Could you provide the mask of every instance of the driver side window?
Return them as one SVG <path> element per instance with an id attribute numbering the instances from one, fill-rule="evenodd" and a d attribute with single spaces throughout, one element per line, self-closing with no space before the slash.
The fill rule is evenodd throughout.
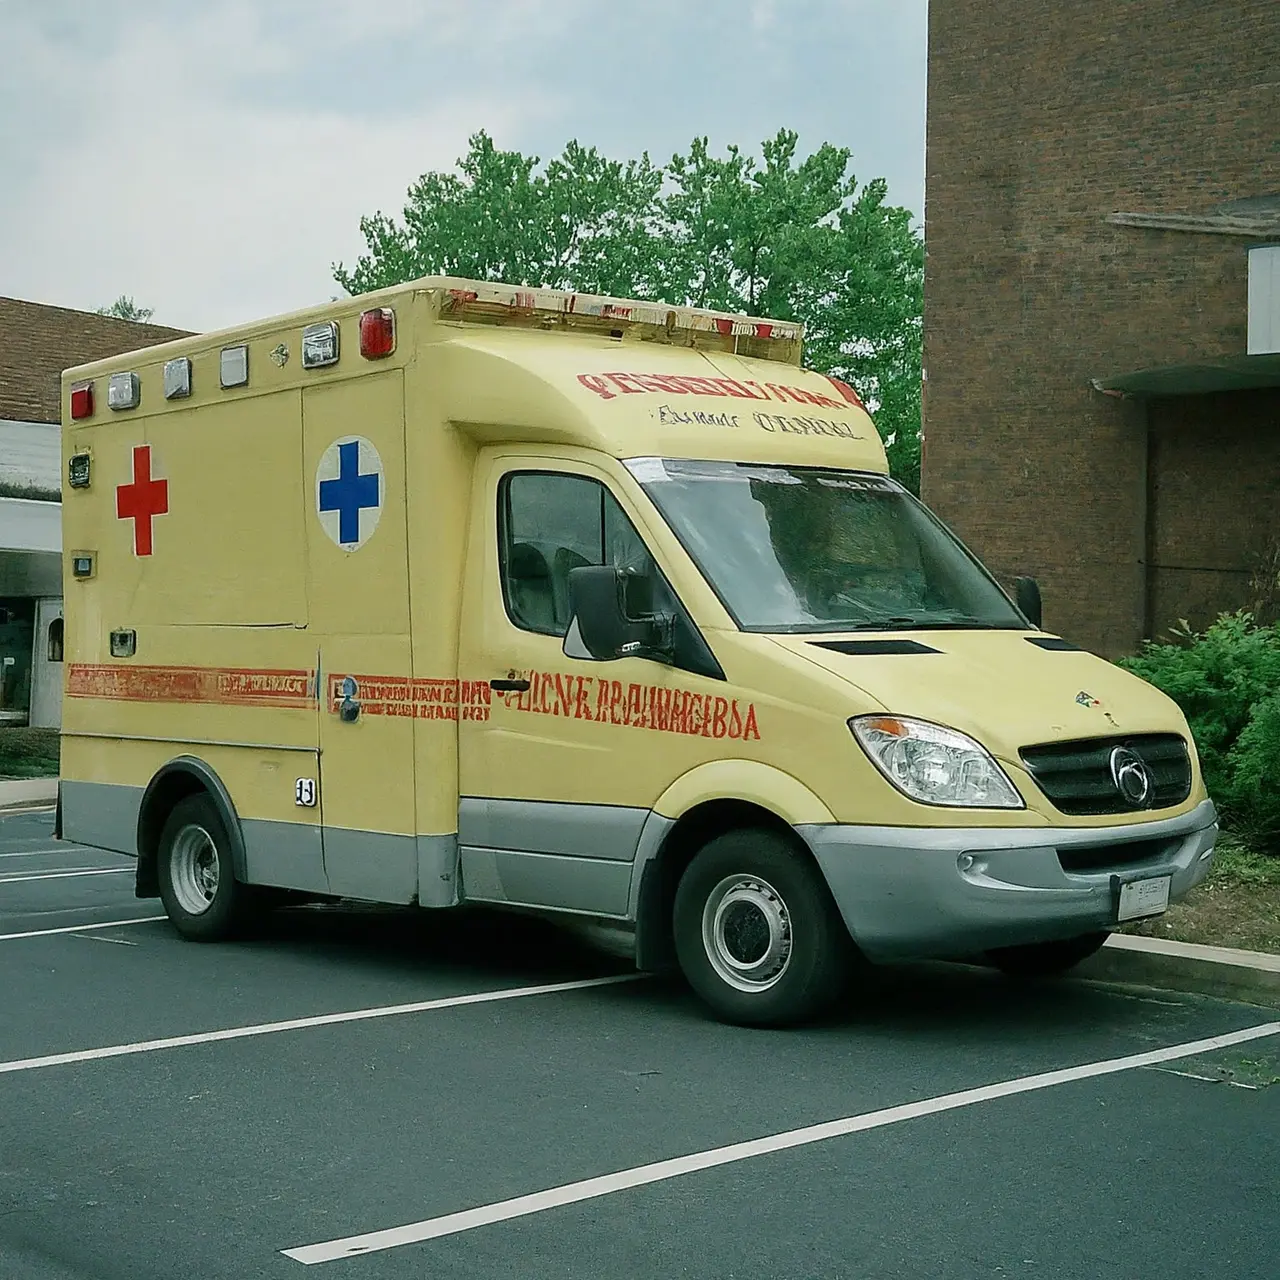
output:
<path id="1" fill-rule="evenodd" d="M 563 473 L 517 472 L 503 476 L 499 491 L 499 558 L 505 607 L 510 620 L 520 629 L 563 638 L 569 625 L 568 574 L 576 566 L 609 564 L 629 571 L 627 610 L 636 615 L 675 607 L 673 598 L 637 530 L 604 485 L 592 479 Z"/>

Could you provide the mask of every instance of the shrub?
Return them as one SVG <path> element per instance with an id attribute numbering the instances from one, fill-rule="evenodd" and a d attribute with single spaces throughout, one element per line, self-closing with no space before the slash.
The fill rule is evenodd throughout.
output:
<path id="1" fill-rule="evenodd" d="M 1186 716 L 1198 749 L 1207 787 L 1226 818 L 1244 832 L 1272 844 L 1280 844 L 1280 624 L 1260 628 L 1248 612 L 1221 615 L 1203 634 L 1192 631 L 1185 622 L 1175 631 L 1173 643 L 1148 642 L 1139 655 L 1121 661 L 1120 665 L 1161 689 L 1178 703 Z"/>

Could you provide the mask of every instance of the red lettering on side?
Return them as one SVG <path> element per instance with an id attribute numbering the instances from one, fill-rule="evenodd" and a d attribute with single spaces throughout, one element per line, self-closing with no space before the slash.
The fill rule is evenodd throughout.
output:
<path id="1" fill-rule="evenodd" d="M 740 739 L 743 734 L 743 720 L 735 698 L 731 705 L 728 729 L 728 736 L 732 739 Z"/>
<path id="2" fill-rule="evenodd" d="M 727 725 L 726 720 L 729 707 L 728 701 L 723 697 L 717 696 L 714 701 L 714 711 L 712 719 L 712 736 L 717 739 L 723 739 L 727 733 Z"/>
<path id="3" fill-rule="evenodd" d="M 755 709 L 753 704 L 748 704 L 747 713 L 743 736 L 744 740 L 760 739 L 761 735 L 756 718 Z"/>
<path id="4" fill-rule="evenodd" d="M 627 706 L 625 716 L 626 723 L 635 727 L 646 727 L 646 719 L 644 713 L 644 707 L 645 691 L 639 684 L 632 683 L 628 685 L 627 698 Z"/>
<path id="5" fill-rule="evenodd" d="M 611 390 L 603 378 L 597 375 L 587 374 L 578 375 L 578 380 L 583 386 L 599 395 L 606 400 L 614 398 L 616 393 Z"/>
<path id="6" fill-rule="evenodd" d="M 668 731 L 671 725 L 673 693 L 671 689 L 661 689 L 655 688 L 653 700 L 653 727 L 661 731 Z"/>
<path id="7" fill-rule="evenodd" d="M 620 717 L 620 710 L 625 711 L 625 693 L 621 681 L 610 681 L 609 718 L 614 725 L 625 723 Z"/>
<path id="8" fill-rule="evenodd" d="M 633 375 L 622 373 L 609 373 L 603 376 L 625 393 L 632 394 L 642 393 L 644 388 L 637 383 Z"/>
<path id="9" fill-rule="evenodd" d="M 544 714 L 559 714 L 558 705 L 549 702 L 548 697 L 552 680 L 550 675 L 543 673 L 537 678 L 540 682 L 540 711 Z"/>
<path id="10" fill-rule="evenodd" d="M 588 677 L 577 676 L 570 679 L 576 679 L 576 699 L 574 711 L 575 718 L 589 720 L 593 719 L 587 693 Z"/>

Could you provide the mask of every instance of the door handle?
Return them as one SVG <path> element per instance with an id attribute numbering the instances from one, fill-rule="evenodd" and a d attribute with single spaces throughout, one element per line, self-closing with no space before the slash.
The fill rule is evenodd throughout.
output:
<path id="1" fill-rule="evenodd" d="M 530 681 L 526 679 L 509 679 L 490 679 L 489 684 L 491 689 L 496 692 L 521 692 L 528 691 L 531 687 Z"/>

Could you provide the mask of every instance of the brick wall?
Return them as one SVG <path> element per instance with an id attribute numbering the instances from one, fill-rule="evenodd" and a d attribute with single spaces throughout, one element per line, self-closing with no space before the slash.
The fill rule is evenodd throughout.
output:
<path id="1" fill-rule="evenodd" d="M 186 336 L 187 331 L 130 321 L 0 296 L 0 419 L 49 423 L 60 423 L 60 380 L 63 369 Z"/>
<path id="2" fill-rule="evenodd" d="M 1280 191 L 1280 31 L 1276 0 L 1024 0 L 1017 7 L 985 0 L 931 0 L 926 220 L 925 365 L 928 380 L 923 496 L 1003 578 L 1029 571 L 1042 580 L 1047 625 L 1111 656 L 1134 649 L 1144 630 L 1149 585 L 1162 618 L 1179 612 L 1176 573 L 1147 584 L 1147 405 L 1095 393 L 1090 379 L 1150 367 L 1245 353 L 1248 242 L 1238 237 L 1128 229 L 1104 222 L 1109 212 L 1201 212 L 1222 201 Z M 1242 434 L 1231 450 L 1231 468 L 1276 467 L 1275 447 Z M 1178 447 L 1196 450 L 1195 431 L 1183 429 Z"/>

